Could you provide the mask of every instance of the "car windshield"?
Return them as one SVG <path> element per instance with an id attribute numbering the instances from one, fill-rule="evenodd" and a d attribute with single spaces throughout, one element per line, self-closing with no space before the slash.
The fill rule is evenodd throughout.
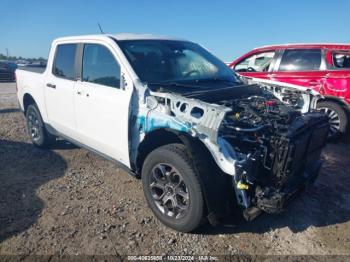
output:
<path id="1" fill-rule="evenodd" d="M 205 49 L 199 45 L 191 42 L 170 40 L 123 40 L 117 42 L 120 47 L 129 61 L 134 70 L 142 82 L 149 84 L 174 84 L 200 87 L 209 87 L 203 84 L 209 82 L 239 82 L 234 72 L 221 61 Z"/>

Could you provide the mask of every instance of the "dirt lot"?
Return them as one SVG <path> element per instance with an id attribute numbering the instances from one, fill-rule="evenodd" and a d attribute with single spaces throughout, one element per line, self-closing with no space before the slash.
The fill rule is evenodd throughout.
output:
<path id="1" fill-rule="evenodd" d="M 324 151 L 323 157 L 325 161 L 320 177 L 317 182 L 290 205 L 288 210 L 282 214 L 273 216 L 263 215 L 251 223 L 240 222 L 214 228 L 207 226 L 195 234 L 185 234 L 174 232 L 159 223 L 148 208 L 144 199 L 140 181 L 132 177 L 109 162 L 83 149 L 78 148 L 62 141 L 58 143 L 51 151 L 40 150 L 33 147 L 29 141 L 22 112 L 18 112 L 14 84 L 0 84 L 0 254 L 197 254 L 350 254 L 350 139 L 346 138 L 341 143 L 328 145 Z"/>

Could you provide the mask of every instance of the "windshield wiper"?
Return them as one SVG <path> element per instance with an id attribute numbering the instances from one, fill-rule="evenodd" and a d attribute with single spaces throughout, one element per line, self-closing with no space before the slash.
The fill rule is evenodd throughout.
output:
<path id="1" fill-rule="evenodd" d="M 146 82 L 147 85 L 157 85 L 161 87 L 164 86 L 168 87 L 171 86 L 177 87 L 194 88 L 212 88 L 209 86 L 200 85 L 186 84 L 181 83 L 179 82 L 172 81 L 168 82 Z"/>
<path id="2" fill-rule="evenodd" d="M 202 79 L 192 80 L 197 83 L 204 82 L 217 82 L 232 83 L 240 83 L 240 81 L 230 80 L 222 78 L 205 78 L 207 79 Z"/>

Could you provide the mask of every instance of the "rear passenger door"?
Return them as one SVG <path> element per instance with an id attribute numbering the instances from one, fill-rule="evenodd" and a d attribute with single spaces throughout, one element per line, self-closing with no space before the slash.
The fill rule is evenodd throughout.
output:
<path id="1" fill-rule="evenodd" d="M 326 66 L 323 54 L 323 50 L 319 49 L 286 49 L 281 55 L 277 61 L 275 67 L 274 72 L 269 75 L 270 80 L 279 81 L 302 86 L 309 88 L 315 89 L 317 92 L 323 85 L 323 80 L 326 74 Z"/>
<path id="2" fill-rule="evenodd" d="M 56 48 L 54 58 L 52 65 L 51 71 L 47 76 L 45 84 L 45 100 L 48 118 L 51 126 L 64 135 L 74 138 L 76 137 L 75 128 L 74 95 L 76 72 L 76 64 L 77 44 L 59 44 Z"/>
<path id="3" fill-rule="evenodd" d="M 350 50 L 343 50 L 331 49 L 327 51 L 326 58 L 328 69 L 322 94 L 330 96 L 338 97 L 345 100 L 350 105 Z"/>
<path id="4" fill-rule="evenodd" d="M 80 81 L 78 79 L 75 97 L 77 130 L 80 136 L 81 142 L 94 150 L 129 166 L 128 132 L 129 110 L 129 105 L 133 87 L 131 79 L 129 79 L 118 61 L 117 55 L 115 51 L 109 47 L 103 44 L 91 43 L 87 43 L 80 46 L 81 50 L 81 70 Z"/>

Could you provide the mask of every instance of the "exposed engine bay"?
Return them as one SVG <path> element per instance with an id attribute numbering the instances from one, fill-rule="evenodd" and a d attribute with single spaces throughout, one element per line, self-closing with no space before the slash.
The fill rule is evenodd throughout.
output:
<path id="1" fill-rule="evenodd" d="M 233 110 L 228 113 L 223 121 L 219 136 L 227 140 L 233 147 L 239 159 L 244 159 L 243 164 L 237 164 L 236 183 L 239 189 L 244 189 L 244 194 L 238 190 L 237 198 L 244 204 L 244 198 L 248 199 L 251 205 L 255 206 L 264 211 L 271 213 L 280 212 L 288 199 L 305 179 L 315 179 L 320 167 L 318 160 L 328 132 L 327 117 L 317 112 L 311 112 L 303 114 L 292 107 L 286 105 L 271 95 L 260 96 L 262 95 L 224 101 L 225 106 L 229 107 Z M 250 214 L 247 214 L 247 219 L 251 219 Z"/>
<path id="2" fill-rule="evenodd" d="M 321 164 L 319 159 L 322 148 L 325 143 L 329 127 L 327 116 L 314 110 L 316 105 L 317 97 L 306 90 L 295 90 L 287 86 L 265 85 L 245 85 L 229 88 L 184 94 L 180 94 L 164 89 L 152 90 L 146 98 L 145 107 L 139 112 L 137 129 L 141 132 L 140 142 L 145 134 L 159 128 L 165 128 L 187 133 L 203 142 L 210 152 L 219 168 L 225 173 L 232 176 L 232 185 L 239 205 L 245 209 L 245 218 L 250 221 L 262 211 L 273 213 L 281 212 L 287 201 L 298 191 L 317 177 Z"/>

